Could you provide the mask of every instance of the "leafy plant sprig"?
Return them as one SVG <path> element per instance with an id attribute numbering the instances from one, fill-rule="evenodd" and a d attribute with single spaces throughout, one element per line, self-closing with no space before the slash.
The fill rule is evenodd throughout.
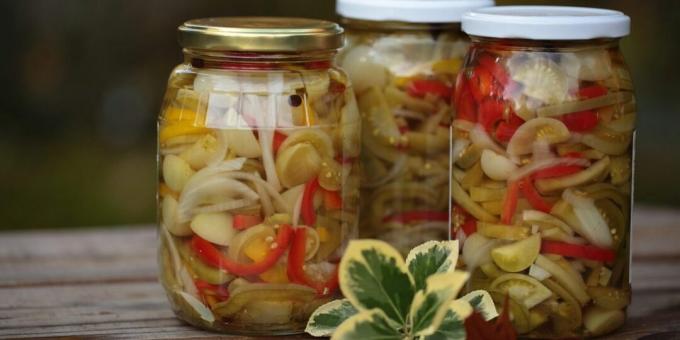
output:
<path id="1" fill-rule="evenodd" d="M 498 315 L 491 297 L 485 290 L 474 291 L 459 299 L 455 299 L 470 274 L 455 269 L 459 251 L 458 241 L 429 241 L 413 249 L 404 260 L 400 253 L 387 243 L 376 240 L 351 241 L 339 267 L 340 287 L 346 298 L 328 303 L 318 308 L 311 316 L 305 331 L 314 336 L 332 336 L 331 340 L 378 339 L 417 339 L 428 340 L 451 339 L 466 339 L 464 320 L 476 310 L 487 321 Z"/>

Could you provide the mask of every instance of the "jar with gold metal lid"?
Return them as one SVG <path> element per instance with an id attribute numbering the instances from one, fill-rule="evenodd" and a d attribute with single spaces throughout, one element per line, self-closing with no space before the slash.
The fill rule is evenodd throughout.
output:
<path id="1" fill-rule="evenodd" d="M 184 49 L 185 61 L 172 71 L 158 121 L 158 199 L 160 243 L 159 258 L 161 281 L 177 316 L 194 325 L 218 332 L 263 335 L 296 333 L 302 331 L 311 312 L 337 295 L 337 266 L 344 247 L 356 234 L 358 207 L 358 159 L 360 148 L 360 119 L 351 87 L 345 74 L 333 64 L 333 58 L 343 42 L 342 29 L 333 22 L 295 18 L 236 17 L 191 20 L 179 27 L 179 41 Z"/>

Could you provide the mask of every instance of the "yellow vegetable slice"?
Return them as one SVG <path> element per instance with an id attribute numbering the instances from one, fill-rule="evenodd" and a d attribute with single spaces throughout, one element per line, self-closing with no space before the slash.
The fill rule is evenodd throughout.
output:
<path id="1" fill-rule="evenodd" d="M 537 113 L 539 117 L 557 116 L 570 113 L 584 111 L 628 102 L 632 100 L 632 93 L 628 92 L 614 92 L 606 95 L 580 101 L 570 101 L 549 106 L 547 106 L 537 109 Z"/>
<path id="2" fill-rule="evenodd" d="M 438 154 L 448 149 L 450 142 L 449 132 L 447 128 L 440 127 L 436 127 L 434 133 L 427 133 L 410 131 L 405 133 L 404 138 L 408 143 L 408 148 L 420 154 Z"/>
<path id="3" fill-rule="evenodd" d="M 507 272 L 520 272 L 530 267 L 540 252 L 541 242 L 541 238 L 539 234 L 535 234 L 527 238 L 504 246 L 495 248 L 491 251 L 491 255 L 496 265 Z"/>
<path id="4" fill-rule="evenodd" d="M 560 265 L 547 257 L 539 254 L 535 261 L 537 265 L 544 269 L 552 275 L 558 283 L 566 289 L 581 305 L 585 305 L 591 299 L 586 292 L 586 286 L 582 279 L 580 281 L 576 279 Z"/>
<path id="5" fill-rule="evenodd" d="M 473 201 L 478 202 L 486 202 L 499 201 L 503 200 L 506 194 L 507 189 L 493 189 L 481 187 L 470 187 L 470 196 Z"/>
<path id="6" fill-rule="evenodd" d="M 307 143 L 314 147 L 320 156 L 330 158 L 332 159 L 335 155 L 335 151 L 333 145 L 331 137 L 326 133 L 320 129 L 302 129 L 290 134 L 283 142 L 279 148 L 278 153 L 280 153 L 293 146 L 302 143 Z"/>
<path id="7" fill-rule="evenodd" d="M 605 157 L 594 164 L 587 169 L 570 175 L 556 178 L 538 179 L 535 183 L 536 188 L 542 193 L 546 193 L 582 185 L 595 181 L 608 170 L 610 163 L 610 157 Z"/>
<path id="8" fill-rule="evenodd" d="M 251 242 L 265 242 L 269 240 L 273 241 L 276 235 L 273 227 L 265 224 L 260 224 L 239 232 L 235 235 L 230 246 L 227 251 L 227 254 L 229 258 L 235 261 L 244 262 L 253 257 L 258 257 L 251 252 L 251 256 L 247 256 L 245 253 L 245 248 L 251 245 Z"/>
<path id="9" fill-rule="evenodd" d="M 229 213 L 203 213 L 195 215 L 190 224 L 191 230 L 202 238 L 212 243 L 223 246 L 229 246 L 237 231 L 233 227 L 233 218 Z"/>
<path id="10" fill-rule="evenodd" d="M 262 150 L 259 142 L 256 138 L 252 130 L 248 129 L 224 129 L 222 133 L 229 149 L 239 156 L 251 158 L 255 158 L 262 155 Z"/>
<path id="11" fill-rule="evenodd" d="M 598 127 L 588 134 L 584 134 L 581 141 L 582 143 L 591 147 L 596 150 L 608 155 L 622 155 L 628 152 L 629 147 L 632 141 L 632 132 L 627 132 L 623 133 L 611 131 L 602 127 Z"/>
<path id="12" fill-rule="evenodd" d="M 445 59 L 439 60 L 433 63 L 432 67 L 432 71 L 435 73 L 455 75 L 459 72 L 463 62 L 461 58 L 452 58 L 450 59 Z"/>
<path id="13" fill-rule="evenodd" d="M 589 287 L 587 291 L 593 300 L 594 304 L 605 309 L 622 309 L 628 306 L 631 300 L 631 293 L 630 289 L 622 289 L 611 287 Z"/>
<path id="14" fill-rule="evenodd" d="M 220 317 L 231 317 L 249 307 L 251 303 L 259 301 L 277 301 L 284 302 L 288 301 L 298 303 L 307 303 L 311 301 L 315 298 L 316 294 L 315 290 L 306 286 L 295 284 L 246 283 L 245 283 L 232 290 L 230 288 L 230 298 L 226 301 L 216 304 L 213 308 L 213 312 Z"/>
<path id="15" fill-rule="evenodd" d="M 598 306 L 591 306 L 586 309 L 583 316 L 583 323 L 585 327 L 593 336 L 597 336 L 609 333 L 622 326 L 625 320 L 625 313 L 621 310 L 610 310 L 602 308 Z"/>
<path id="16" fill-rule="evenodd" d="M 530 228 L 523 226 L 515 226 L 482 222 L 478 222 L 477 227 L 477 232 L 484 236 L 492 238 L 508 240 L 522 240 L 529 237 L 530 232 Z"/>
<path id="17" fill-rule="evenodd" d="M 195 126 L 187 124 L 182 122 L 182 123 L 162 125 L 160 129 L 159 136 L 159 140 L 160 144 L 165 144 L 169 140 L 174 137 L 182 136 L 187 135 L 195 135 L 209 133 L 210 129 L 200 126 Z"/>
<path id="18" fill-rule="evenodd" d="M 177 210 L 178 202 L 173 196 L 167 196 L 163 198 L 161 206 L 161 214 L 163 223 L 170 233 L 177 236 L 188 236 L 193 234 L 193 233 L 188 223 L 177 223 Z"/>
<path id="19" fill-rule="evenodd" d="M 210 134 L 206 134 L 199 139 L 192 145 L 179 154 L 180 157 L 185 160 L 193 169 L 198 170 L 206 166 L 208 163 L 214 156 L 218 148 L 218 142 L 216 138 Z"/>
<path id="20" fill-rule="evenodd" d="M 492 214 L 497 216 L 501 215 L 503 208 L 503 200 L 499 200 L 497 201 L 482 202 L 481 205 L 483 209 Z"/>
<path id="21" fill-rule="evenodd" d="M 191 177 L 195 173 L 187 162 L 178 156 L 174 155 L 168 155 L 163 159 L 162 169 L 162 173 L 166 184 L 173 190 L 180 193 Z"/>
<path id="22" fill-rule="evenodd" d="M 462 207 L 469 213 L 480 221 L 489 222 L 495 222 L 499 219 L 485 210 L 478 204 L 471 199 L 470 197 L 457 181 L 453 180 L 451 182 L 451 187 L 452 197 L 455 203 L 459 204 Z"/>
<path id="23" fill-rule="evenodd" d="M 473 166 L 480 159 L 482 151 L 479 147 L 474 144 L 471 144 L 466 147 L 460 151 L 460 152 L 457 156 L 456 164 L 463 169 L 467 169 Z"/>
<path id="24" fill-rule="evenodd" d="M 492 262 L 488 262 L 481 265 L 480 268 L 485 275 L 490 278 L 495 279 L 507 273 L 503 271 L 497 266 Z"/>
<path id="25" fill-rule="evenodd" d="M 476 186 L 480 184 L 484 177 L 484 174 L 480 162 L 477 162 L 473 167 L 465 171 L 464 175 L 461 179 L 460 182 L 461 187 L 467 190 L 474 186 Z M 473 200 L 478 201 L 474 199 L 474 197 Z"/>
<path id="26" fill-rule="evenodd" d="M 536 118 L 526 122 L 519 127 L 509 142 L 507 148 L 508 155 L 518 156 L 534 152 L 533 151 L 534 142 L 539 141 L 549 144 L 554 144 L 564 142 L 568 140 L 570 136 L 570 132 L 564 123 L 556 119 L 548 118 Z"/>
<path id="27" fill-rule="evenodd" d="M 546 300 L 552 296 L 552 292 L 537 280 L 527 275 L 511 273 L 503 275 L 497 278 L 491 283 L 490 290 L 509 295 L 514 300 L 520 303 L 527 309 L 531 309 L 540 303 Z"/>
<path id="28" fill-rule="evenodd" d="M 319 154 L 313 146 L 308 143 L 300 143 L 292 146 L 278 153 L 276 160 L 276 171 L 282 185 L 287 188 L 306 183 L 313 178 L 317 176 L 321 168 L 322 161 Z"/>
<path id="29" fill-rule="evenodd" d="M 376 87 L 371 87 L 366 93 L 359 98 L 359 103 L 361 110 L 366 116 L 364 121 L 367 123 L 364 128 L 378 140 L 382 143 L 390 146 L 399 144 L 403 142 L 401 133 L 395 119 L 381 90 Z"/>
<path id="30" fill-rule="evenodd" d="M 554 309 L 550 316 L 553 324 L 553 329 L 557 336 L 566 336 L 571 334 L 570 332 L 582 325 L 582 311 L 581 306 L 577 300 L 564 288 L 554 280 L 551 277 L 542 281 L 543 284 L 562 300 Z"/>

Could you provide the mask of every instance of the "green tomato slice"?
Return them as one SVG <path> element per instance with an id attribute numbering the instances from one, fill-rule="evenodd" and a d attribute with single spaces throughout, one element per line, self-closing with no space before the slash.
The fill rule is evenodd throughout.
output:
<path id="1" fill-rule="evenodd" d="M 529 268 L 539 254 L 541 245 L 541 238 L 539 234 L 535 234 L 527 238 L 504 246 L 498 247 L 492 250 L 491 253 L 492 258 L 497 266 L 507 272 L 519 272 L 528 268 Z"/>
<path id="2" fill-rule="evenodd" d="M 493 291 L 509 295 L 514 300 L 522 304 L 525 308 L 530 309 L 534 307 L 552 296 L 552 292 L 537 280 L 529 276 L 521 274 L 512 273 L 503 275 L 495 279 L 491 284 L 490 289 Z"/>

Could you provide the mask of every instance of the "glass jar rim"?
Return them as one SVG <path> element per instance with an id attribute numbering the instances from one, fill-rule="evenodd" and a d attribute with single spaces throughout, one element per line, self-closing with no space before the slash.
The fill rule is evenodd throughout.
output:
<path id="1" fill-rule="evenodd" d="M 286 17 L 216 17 L 190 20 L 178 27 L 178 37 L 180 45 L 185 48 L 221 51 L 266 52 L 302 52 L 328 50 L 336 50 L 342 47 L 344 43 L 343 28 L 336 23 L 329 21 L 315 19 Z"/>

